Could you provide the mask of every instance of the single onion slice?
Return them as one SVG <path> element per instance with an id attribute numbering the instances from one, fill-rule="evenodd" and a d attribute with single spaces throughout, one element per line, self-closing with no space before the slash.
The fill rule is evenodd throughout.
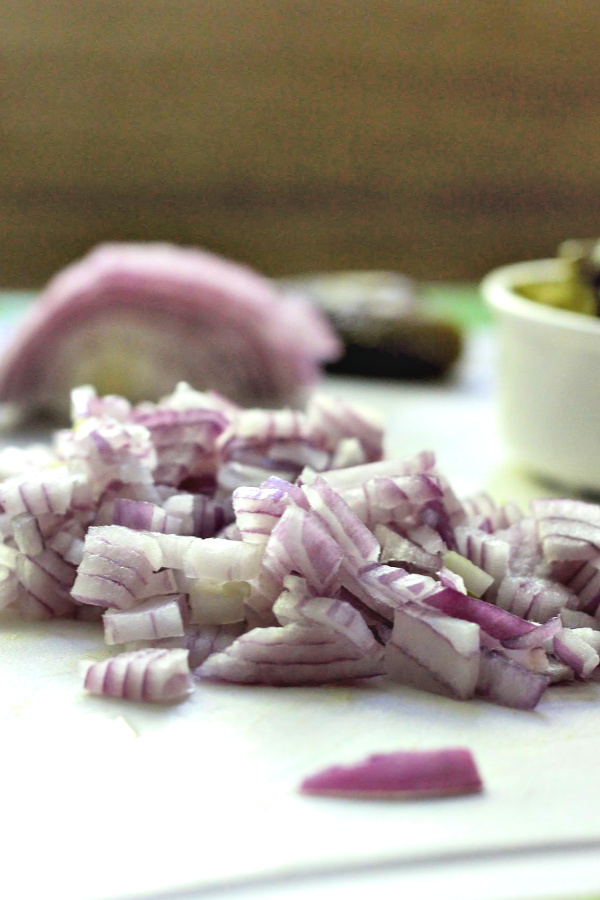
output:
<path id="1" fill-rule="evenodd" d="M 463 748 L 446 748 L 438 750 L 403 751 L 372 755 L 357 764 L 327 768 L 302 780 L 300 788 L 304 794 L 358 798 L 378 798 L 382 799 L 432 797 L 476 793 L 482 791 L 483 783 L 470 750 Z"/>
<path id="2" fill-rule="evenodd" d="M 493 576 L 488 573 L 455 551 L 450 550 L 443 553 L 443 563 L 445 567 L 460 576 L 467 591 L 474 597 L 480 598 L 494 582 Z"/>
<path id="3" fill-rule="evenodd" d="M 297 402 L 318 377 L 321 365 L 340 356 L 342 344 L 322 314 L 304 298 L 286 296 L 269 280 L 249 268 L 200 249 L 178 247 L 159 243 L 137 244 L 104 244 L 53 276 L 5 354 L 0 369 L 0 400 L 65 413 L 69 390 L 79 384 L 94 384 L 104 394 L 121 394 L 133 401 L 157 399 L 172 389 L 177 381 L 185 381 L 199 388 L 213 388 L 244 405 L 274 405 Z"/>
<path id="4" fill-rule="evenodd" d="M 122 653 L 101 662 L 85 663 L 84 688 L 92 694 L 137 701 L 165 703 L 183 700 L 193 688 L 193 681 L 188 664 L 188 651 L 184 649 L 147 648 Z"/>
<path id="5" fill-rule="evenodd" d="M 433 451 L 422 451 L 413 457 L 388 459 L 352 466 L 345 469 L 334 469 L 321 474 L 321 476 L 332 488 L 341 493 L 348 489 L 354 489 L 357 485 L 364 484 L 367 480 L 377 477 L 400 477 L 421 472 L 435 472 L 436 461 Z M 301 482 L 309 480 L 311 472 L 303 472 L 300 477 Z"/>
<path id="6" fill-rule="evenodd" d="M 543 623 L 537 624 L 530 630 L 502 640 L 503 646 L 507 649 L 514 649 L 521 650 L 534 649 L 545 646 L 545 643 L 553 638 L 556 633 L 561 629 L 563 623 L 560 616 L 556 616 Z"/>

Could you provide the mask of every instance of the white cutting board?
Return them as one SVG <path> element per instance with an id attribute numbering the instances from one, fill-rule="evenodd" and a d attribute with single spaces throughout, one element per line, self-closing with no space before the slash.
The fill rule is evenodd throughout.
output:
<path id="1" fill-rule="evenodd" d="M 98 630 L 88 624 L 62 622 L 38 625 L 5 623 L 0 630 L 0 753 L 4 774 L 0 797 L 0 896 L 73 900 L 114 900 L 189 886 L 225 885 L 247 877 L 368 863 L 434 858 L 439 854 L 595 840 L 600 845 L 600 684 L 574 685 L 551 689 L 534 712 L 509 710 L 478 701 L 462 703 L 379 682 L 352 687 L 285 689 L 202 684 L 185 703 L 165 709 L 93 698 L 82 692 L 78 661 L 107 654 Z M 542 490 L 505 465 L 490 406 L 489 347 L 474 341 L 455 379 L 447 385 L 413 387 L 356 380 L 330 380 L 325 389 L 378 407 L 388 416 L 388 451 L 405 455 L 427 447 L 436 450 L 440 464 L 460 494 L 482 487 L 523 499 Z M 410 802 L 355 801 L 305 797 L 297 791 L 301 778 L 327 765 L 355 761 L 372 752 L 453 745 L 471 747 L 485 784 L 482 795 Z"/>

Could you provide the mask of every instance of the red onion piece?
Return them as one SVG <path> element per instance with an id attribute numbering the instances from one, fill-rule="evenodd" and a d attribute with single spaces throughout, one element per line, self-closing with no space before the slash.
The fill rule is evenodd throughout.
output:
<path id="1" fill-rule="evenodd" d="M 244 540 L 259 544 L 265 544 L 288 504 L 288 491 L 278 486 L 268 486 L 264 484 L 259 487 L 240 487 L 234 490 L 232 498 L 237 525 Z"/>
<path id="2" fill-rule="evenodd" d="M 477 683 L 477 695 L 504 706 L 525 710 L 533 709 L 538 703 L 549 682 L 548 674 L 532 671 L 510 659 L 502 652 L 482 648 L 481 653 L 479 675 Z"/>
<path id="3" fill-rule="evenodd" d="M 511 546 L 507 540 L 499 535 L 491 534 L 481 529 L 466 524 L 457 527 L 455 531 L 456 547 L 457 551 L 481 569 L 491 575 L 496 582 L 509 573 Z"/>
<path id="4" fill-rule="evenodd" d="M 12 516 L 26 513 L 35 516 L 50 514 L 64 514 L 70 506 L 75 485 L 82 480 L 79 476 L 71 474 L 66 467 L 44 469 L 38 472 L 17 475 L 0 482 L 0 503 L 5 512 Z"/>
<path id="5" fill-rule="evenodd" d="M 386 459 L 354 466 L 344 469 L 334 469 L 320 475 L 332 488 L 341 493 L 353 489 L 371 479 L 378 477 L 401 477 L 420 472 L 435 472 L 436 459 L 432 451 L 423 451 L 410 458 Z M 301 473 L 300 482 L 310 479 L 311 472 Z"/>
<path id="6" fill-rule="evenodd" d="M 286 588 L 275 603 L 273 610 L 279 622 L 283 625 L 293 622 L 307 626 L 311 624 L 325 627 L 357 647 L 363 653 L 377 655 L 379 650 L 377 642 L 361 614 L 349 603 L 335 598 L 311 596 L 306 580 L 295 576 L 289 576 L 284 580 Z"/>
<path id="7" fill-rule="evenodd" d="M 473 623 L 455 619 L 442 613 L 427 610 L 415 603 L 408 603 L 395 611 L 392 636 L 386 647 L 386 671 L 393 680 L 434 693 L 438 693 L 464 700 L 473 697 L 478 678 L 480 657 L 479 636 L 479 626 Z"/>
<path id="8" fill-rule="evenodd" d="M 371 412 L 349 404 L 337 397 L 332 397 L 322 394 L 316 395 L 312 394 L 307 405 L 307 421 L 310 431 L 320 435 L 325 446 L 333 452 L 344 439 L 350 438 L 358 441 L 362 451 L 363 462 L 368 463 L 380 460 L 382 456 L 383 430 L 380 420 Z"/>
<path id="9" fill-rule="evenodd" d="M 561 617 L 557 616 L 548 620 L 542 624 L 536 625 L 530 630 L 514 636 L 501 640 L 505 648 L 524 649 L 543 647 L 547 641 L 551 640 L 561 627 Z"/>
<path id="10" fill-rule="evenodd" d="M 103 614 L 104 638 L 107 645 L 122 644 L 142 640 L 148 641 L 183 636 L 185 632 L 185 621 L 188 617 L 186 600 L 183 594 L 154 597 L 129 610 L 109 610 Z"/>
<path id="11" fill-rule="evenodd" d="M 88 664 L 85 670 L 84 681 L 84 688 L 92 694 L 137 701 L 164 703 L 179 701 L 185 698 L 192 689 L 193 683 L 188 664 L 188 651 L 184 649 L 150 648 L 125 652 L 106 660 Z"/>
<path id="12" fill-rule="evenodd" d="M 379 675 L 383 674 L 383 650 L 378 644 L 372 654 L 366 654 L 352 643 L 340 637 L 327 627 L 305 626 L 295 623 L 291 623 L 282 627 L 263 627 L 254 629 L 242 635 L 223 652 L 211 656 L 194 672 L 197 676 L 213 680 L 278 686 L 312 684 L 321 684 Z"/>
<path id="13" fill-rule="evenodd" d="M 195 625 L 227 625 L 244 621 L 246 614 L 245 602 L 250 593 L 250 584 L 245 581 L 235 581 L 223 582 L 210 578 L 200 578 L 193 582 L 189 589 L 189 602 L 191 614 L 191 622 Z"/>
<path id="14" fill-rule="evenodd" d="M 520 507 L 512 501 L 499 505 L 486 491 L 480 491 L 463 499 L 462 504 L 470 524 L 479 529 L 492 533 L 509 527 L 523 518 L 524 514 Z"/>
<path id="15" fill-rule="evenodd" d="M 377 559 L 379 554 L 379 544 L 370 530 L 365 526 L 339 494 L 329 486 L 323 478 L 317 476 L 312 479 L 310 484 L 304 482 L 303 491 L 310 507 L 318 516 L 326 528 L 342 549 L 345 555 L 345 562 L 354 567 Z"/>
<path id="16" fill-rule="evenodd" d="M 507 575 L 499 583 L 495 598 L 497 605 L 524 619 L 540 622 L 545 622 L 557 616 L 564 607 L 571 606 L 577 602 L 576 596 L 566 587 L 547 579 L 528 576 Z"/>
<path id="17" fill-rule="evenodd" d="M 19 600 L 19 582 L 16 572 L 12 569 L 4 565 L 0 564 L 0 611 L 9 608 Z"/>
<path id="18" fill-rule="evenodd" d="M 445 748 L 440 750 L 402 751 L 373 755 L 354 765 L 332 767 L 305 778 L 301 784 L 301 791 L 306 794 L 360 798 L 379 798 L 384 799 L 430 797 L 475 793 L 482 790 L 483 784 L 471 751 L 464 748 Z"/>
<path id="19" fill-rule="evenodd" d="M 221 538 L 193 538 L 184 553 L 182 566 L 178 566 L 175 561 L 165 561 L 164 565 L 172 565 L 176 568 L 182 568 L 187 576 L 193 578 L 211 578 L 222 582 L 241 581 L 248 581 L 258 576 L 262 555 L 262 548 L 242 541 L 231 541 Z M 161 547 L 164 538 L 160 537 Z"/>
<path id="20" fill-rule="evenodd" d="M 339 569 L 344 556 L 342 548 L 313 511 L 290 506 L 286 510 L 274 528 L 266 545 L 261 561 L 260 571 L 248 601 L 249 606 L 268 622 L 273 622 L 272 606 L 283 589 L 285 577 L 294 572 L 303 576 L 318 595 L 328 595 L 339 589 Z"/>
<path id="21" fill-rule="evenodd" d="M 484 600 L 467 595 L 451 588 L 442 588 L 431 593 L 423 599 L 426 604 L 444 612 L 453 617 L 476 623 L 490 635 L 502 641 L 529 633 L 535 629 L 535 625 Z"/>
<path id="22" fill-rule="evenodd" d="M 552 637 L 552 650 L 557 658 L 572 669 L 576 677 L 580 680 L 587 680 L 600 664 L 600 656 L 596 650 L 573 629 L 562 628 Z"/>

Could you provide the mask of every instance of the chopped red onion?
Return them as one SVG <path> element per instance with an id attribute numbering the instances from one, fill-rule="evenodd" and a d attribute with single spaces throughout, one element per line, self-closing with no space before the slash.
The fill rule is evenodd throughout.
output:
<path id="1" fill-rule="evenodd" d="M 14 605 L 19 598 L 19 582 L 16 571 L 0 563 L 0 611 L 8 608 Z"/>
<path id="2" fill-rule="evenodd" d="M 560 616 L 556 616 L 541 624 L 534 625 L 534 627 L 517 635 L 503 639 L 502 642 L 505 648 L 525 649 L 543 647 L 560 629 L 562 625 Z"/>
<path id="3" fill-rule="evenodd" d="M 264 483 L 259 487 L 240 487 L 234 490 L 232 497 L 237 526 L 243 539 L 251 543 L 265 544 L 288 503 L 288 491 L 278 486 L 268 486 Z"/>
<path id="4" fill-rule="evenodd" d="M 600 554 L 596 549 L 600 507 L 585 503 L 534 502 L 526 515 L 514 504 L 497 505 L 483 493 L 460 502 L 428 452 L 400 461 L 379 461 L 381 434 L 369 417 L 315 398 L 306 410 L 243 410 L 221 396 L 180 384 L 170 396 L 136 405 L 116 396 L 98 397 L 93 388 L 82 388 L 72 397 L 77 425 L 56 435 L 51 462 L 35 470 L 27 453 L 0 485 L 0 605 L 30 619 L 60 616 L 104 621 L 106 642 L 188 652 L 188 666 L 202 678 L 253 683 L 308 684 L 380 676 L 461 699 L 477 696 L 515 708 L 533 709 L 550 682 L 592 678 L 600 662 Z M 107 675 L 109 686 L 140 677 L 141 656 L 130 670 L 121 656 Z M 349 457 L 372 460 L 347 469 L 316 470 L 325 463 L 334 466 L 341 444 L 356 441 Z"/>
<path id="5" fill-rule="evenodd" d="M 328 768 L 306 778 L 301 782 L 301 792 L 307 794 L 361 798 L 380 798 L 384 799 L 426 797 L 435 797 L 481 792 L 483 784 L 471 751 L 463 748 L 446 748 L 439 750 L 401 751 L 373 755 L 356 764 Z"/>
<path id="6" fill-rule="evenodd" d="M 323 479 L 318 476 L 303 485 L 303 491 L 311 509 L 315 512 L 346 555 L 346 560 L 359 565 L 378 559 L 380 550 L 379 544 L 370 530 L 360 520 L 340 495 Z"/>
<path id="7" fill-rule="evenodd" d="M 501 607 L 524 619 L 540 622 L 545 622 L 557 616 L 563 608 L 574 605 L 577 600 L 576 596 L 565 586 L 546 579 L 527 576 L 510 575 L 504 577 L 499 583 L 495 598 L 495 602 Z"/>
<path id="8" fill-rule="evenodd" d="M 26 556 L 32 557 L 41 553 L 44 548 L 44 540 L 37 517 L 29 513 L 16 514 L 12 519 L 12 528 L 14 541 L 18 550 Z"/>
<path id="9" fill-rule="evenodd" d="M 496 503 L 487 492 L 481 491 L 463 499 L 462 504 L 468 519 L 472 525 L 482 530 L 492 533 L 509 527 L 523 518 L 524 514 L 519 506 L 515 503 L 510 501 L 502 505 Z"/>
<path id="10" fill-rule="evenodd" d="M 448 550 L 443 555 L 443 563 L 445 568 L 449 569 L 460 576 L 467 591 L 475 597 L 481 597 L 494 582 L 493 576 L 486 572 L 469 560 L 457 553 L 456 551 Z"/>

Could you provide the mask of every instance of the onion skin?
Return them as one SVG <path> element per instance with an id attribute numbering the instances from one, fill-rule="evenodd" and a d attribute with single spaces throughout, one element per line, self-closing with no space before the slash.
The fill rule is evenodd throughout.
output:
<path id="1" fill-rule="evenodd" d="M 303 794 L 346 797 L 361 799 L 405 799 L 477 793 L 482 790 L 483 784 L 472 754 L 467 748 L 445 748 L 432 751 L 404 751 L 372 755 L 362 762 L 352 765 L 331 767 L 304 779 L 300 788 Z"/>

